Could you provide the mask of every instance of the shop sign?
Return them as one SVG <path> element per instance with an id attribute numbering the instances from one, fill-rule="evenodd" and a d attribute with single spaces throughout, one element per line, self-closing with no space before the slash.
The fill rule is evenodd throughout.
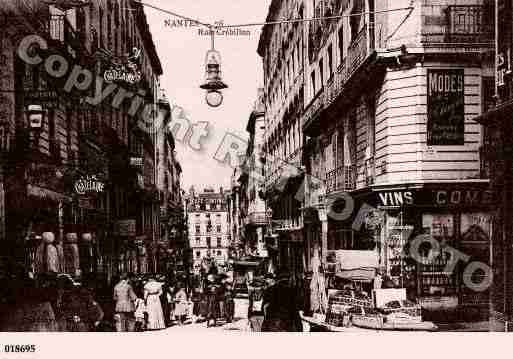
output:
<path id="1" fill-rule="evenodd" d="M 443 70 L 428 70 L 428 95 L 427 104 L 428 110 L 427 133 L 427 146 L 440 145 L 464 145 L 464 69 Z"/>
<path id="2" fill-rule="evenodd" d="M 76 181 L 74 185 L 75 192 L 80 195 L 83 195 L 90 192 L 99 193 L 103 192 L 106 185 L 95 177 L 97 176 L 85 176 Z"/>
<path id="3" fill-rule="evenodd" d="M 504 52 L 500 52 L 497 56 L 497 71 L 496 82 L 498 87 L 501 87 L 505 85 L 505 75 L 511 73 L 512 69 L 511 62 L 511 52 L 508 48 L 505 55 Z"/>
<path id="4" fill-rule="evenodd" d="M 493 192 L 489 190 L 454 190 L 450 191 L 444 190 L 438 190 L 435 195 L 435 204 L 439 206 L 454 205 L 489 205 L 493 203 Z"/>
<path id="5" fill-rule="evenodd" d="M 107 83 L 118 82 L 122 82 L 130 84 L 136 84 L 141 80 L 142 76 L 141 72 L 139 69 L 138 61 L 141 55 L 141 50 L 134 47 L 133 53 L 129 55 L 125 62 L 123 62 L 118 59 L 112 59 L 113 64 L 109 69 L 104 72 L 104 78 Z"/>
<path id="6" fill-rule="evenodd" d="M 403 190 L 378 192 L 377 197 L 378 205 L 385 207 L 399 207 L 411 205 L 422 206 L 433 206 L 437 207 L 456 206 L 473 206 L 492 205 L 495 201 L 493 191 L 484 189 L 457 189 L 453 190 L 423 189 L 421 190 L 413 190 L 407 191 Z"/>
<path id="7" fill-rule="evenodd" d="M 44 107 L 48 109 L 50 108 L 54 108 L 58 107 L 59 101 L 58 92 L 51 90 L 38 90 L 32 91 L 24 92 L 25 103 L 36 104 L 44 104 Z"/>
<path id="8" fill-rule="evenodd" d="M 120 220 L 116 222 L 116 227 L 117 231 L 116 231 L 119 236 L 135 236 L 136 234 L 136 220 L 134 219 L 128 219 L 126 220 Z"/>
<path id="9" fill-rule="evenodd" d="M 378 194 L 380 201 L 383 206 L 401 206 L 406 204 L 409 205 L 414 205 L 414 200 L 413 193 L 410 191 L 393 191 L 389 192 L 383 192 Z"/>

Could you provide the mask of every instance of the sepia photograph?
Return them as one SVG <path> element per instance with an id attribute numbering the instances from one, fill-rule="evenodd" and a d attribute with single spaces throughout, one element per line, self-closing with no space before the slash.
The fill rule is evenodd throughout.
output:
<path id="1" fill-rule="evenodd" d="M 36 342 L 22 339 L 33 333 L 84 335 L 97 333 L 93 338 L 170 338 L 188 332 L 198 344 L 210 335 L 248 335 L 248 342 L 265 337 L 265 332 L 310 333 L 340 333 L 333 340 L 393 335 L 397 338 L 439 338 L 456 333 L 504 333 L 513 330 L 513 0 L 0 0 L 0 310 L 1 354 L 6 358 L 39 353 Z"/>

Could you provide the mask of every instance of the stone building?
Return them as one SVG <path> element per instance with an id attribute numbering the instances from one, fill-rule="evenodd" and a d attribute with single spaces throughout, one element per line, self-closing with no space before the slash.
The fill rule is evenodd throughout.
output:
<path id="1" fill-rule="evenodd" d="M 151 110 L 147 105 L 156 103 L 162 69 L 142 6 L 128 0 L 118 0 L 60 3 L 53 4 L 30 0 L 2 2 L 0 9 L 2 55 L 2 105 L 7 108 L 2 130 L 5 206 L 5 225 L 3 231 L 10 240 L 8 256 L 29 269 L 33 267 L 35 252 L 43 232 L 53 232 L 63 257 L 73 257 L 77 247 L 80 255 L 79 268 L 69 269 L 75 274 L 111 277 L 123 271 L 143 272 L 156 270 L 156 241 L 158 237 L 158 194 L 155 184 L 155 147 L 151 131 L 135 124 L 152 123 L 143 112 Z M 29 35 L 35 35 L 41 61 L 33 60 L 31 50 L 25 59 L 19 55 L 24 44 L 23 39 Z M 106 88 L 112 94 L 103 99 L 96 95 Z"/>
<path id="2" fill-rule="evenodd" d="M 493 95 L 493 5 L 488 1 L 444 1 L 401 1 L 387 2 L 368 0 L 322 1 L 307 1 L 306 12 L 308 17 L 338 14 L 344 16 L 336 21 L 315 21 L 309 23 L 305 68 L 305 110 L 301 120 L 305 138 L 305 166 L 311 185 L 305 186 L 305 226 L 308 266 L 314 257 L 319 257 L 328 276 L 371 282 L 378 269 L 397 286 L 405 288 L 410 299 L 418 299 L 427 314 L 443 312 L 445 317 L 457 320 L 479 319 L 487 315 L 489 291 L 472 290 L 467 263 L 474 262 L 489 264 L 489 244 L 494 204 L 488 178 L 480 172 L 481 127 L 473 118 L 484 110 Z M 419 234 L 428 234 L 443 248 L 432 261 L 414 260 L 410 244 Z M 467 261 L 457 262 L 451 249 L 465 253 Z"/>
<path id="3" fill-rule="evenodd" d="M 228 223 L 228 216 L 226 199 L 225 194 L 221 187 L 218 192 L 211 188 L 207 188 L 202 192 L 196 193 L 192 187 L 187 198 L 187 205 L 189 245 L 192 254 L 191 263 L 193 271 L 198 274 L 203 269 L 207 272 L 212 265 L 216 266 L 219 271 L 223 271 L 228 261 L 231 245 L 231 238 Z"/>

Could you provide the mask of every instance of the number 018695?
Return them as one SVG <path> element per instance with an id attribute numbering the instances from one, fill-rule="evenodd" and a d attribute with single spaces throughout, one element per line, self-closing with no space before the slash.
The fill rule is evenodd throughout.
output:
<path id="1" fill-rule="evenodd" d="M 36 350 L 36 346 L 27 344 L 28 345 L 20 345 L 16 344 L 18 345 L 4 345 L 3 348 L 4 353 L 34 353 Z"/>

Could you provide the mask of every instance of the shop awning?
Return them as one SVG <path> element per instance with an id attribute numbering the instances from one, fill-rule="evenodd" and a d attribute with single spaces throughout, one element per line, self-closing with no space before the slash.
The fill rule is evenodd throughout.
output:
<path id="1" fill-rule="evenodd" d="M 336 273 L 336 277 L 340 278 L 353 281 L 370 282 L 374 279 L 375 275 L 375 268 L 357 268 L 359 269 L 346 270 L 342 270 Z"/>
<path id="2" fill-rule="evenodd" d="M 371 281 L 375 276 L 376 270 L 379 265 L 378 255 L 376 251 L 360 250 L 335 250 L 337 266 L 336 275 L 341 278 L 357 281 Z"/>

